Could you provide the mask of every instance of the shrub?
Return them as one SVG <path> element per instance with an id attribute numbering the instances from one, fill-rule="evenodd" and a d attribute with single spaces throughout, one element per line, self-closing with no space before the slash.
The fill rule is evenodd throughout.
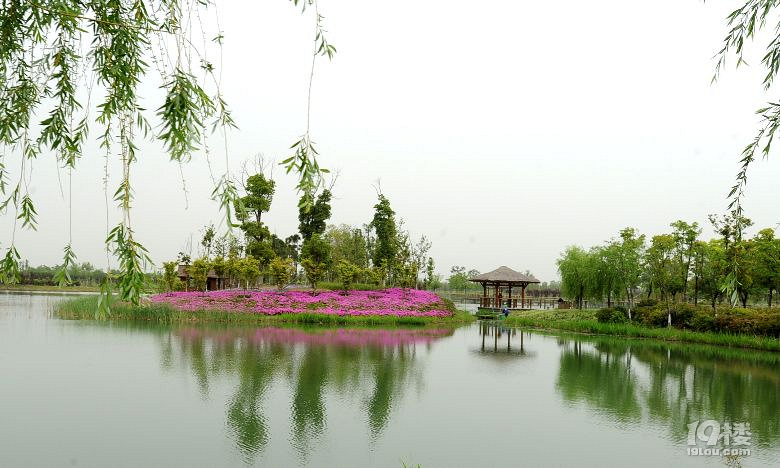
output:
<path id="1" fill-rule="evenodd" d="M 685 324 L 686 328 L 696 331 L 714 331 L 716 330 L 714 313 L 710 307 L 703 308 L 699 307 L 690 318 L 688 318 Z"/>
<path id="2" fill-rule="evenodd" d="M 628 317 L 627 312 L 625 308 L 620 306 L 616 306 L 615 308 L 607 308 L 601 309 L 596 312 L 596 317 L 598 322 L 605 323 L 624 323 L 628 321 Z"/>
<path id="3" fill-rule="evenodd" d="M 293 261 L 289 258 L 283 258 L 275 257 L 270 263 L 269 267 L 272 278 L 280 291 L 282 290 L 290 283 L 295 272 Z"/>
<path id="4" fill-rule="evenodd" d="M 671 305 L 672 325 L 678 327 L 683 327 L 687 325 L 700 309 L 698 307 L 687 303 L 680 303 Z"/>
<path id="5" fill-rule="evenodd" d="M 656 306 L 659 302 L 655 299 L 649 298 L 648 299 L 644 299 L 639 301 L 636 305 L 638 307 L 652 307 Z"/>
<path id="6" fill-rule="evenodd" d="M 360 267 L 342 258 L 336 266 L 336 271 L 341 283 L 342 289 L 345 294 L 350 290 L 352 285 L 357 281 L 362 271 Z"/>
<path id="7" fill-rule="evenodd" d="M 717 314 L 714 318 L 714 327 L 716 331 L 728 333 L 737 333 L 758 335 L 780 337 L 780 312 L 776 312 L 769 309 L 749 309 L 736 308 L 732 309 L 718 309 Z"/>

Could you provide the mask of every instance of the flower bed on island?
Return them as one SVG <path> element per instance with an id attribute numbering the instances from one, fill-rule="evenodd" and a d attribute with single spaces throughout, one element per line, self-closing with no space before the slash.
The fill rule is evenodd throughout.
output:
<path id="1" fill-rule="evenodd" d="M 315 294 L 309 291 L 259 291 L 225 290 L 205 292 L 177 292 L 154 295 L 150 299 L 151 303 L 166 304 L 180 311 L 217 311 L 254 313 L 266 315 L 297 314 L 301 313 L 347 316 L 378 316 L 443 318 L 453 315 L 442 299 L 432 292 L 410 289 L 391 288 L 382 290 L 368 291 L 350 291 L 347 295 L 340 291 L 322 291 Z"/>

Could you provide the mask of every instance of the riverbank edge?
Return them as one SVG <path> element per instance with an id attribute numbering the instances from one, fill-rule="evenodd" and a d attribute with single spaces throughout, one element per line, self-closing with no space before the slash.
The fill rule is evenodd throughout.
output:
<path id="1" fill-rule="evenodd" d="M 80 294 L 93 293 L 99 293 L 100 290 L 98 286 L 65 286 L 63 287 L 47 285 L 6 284 L 2 284 L 0 287 L 0 293 L 24 293 L 57 294 L 71 294 L 76 293 Z"/>
<path id="2" fill-rule="evenodd" d="M 741 335 L 706 332 L 698 332 L 673 328 L 651 328 L 633 324 L 601 323 L 595 320 L 576 319 L 554 320 L 515 315 L 507 318 L 504 322 L 506 326 L 531 328 L 548 331 L 572 332 L 585 334 L 647 339 L 674 342 L 683 342 L 776 352 L 780 352 L 780 339 L 750 335 Z"/>
<path id="3" fill-rule="evenodd" d="M 328 314 L 307 313 L 268 315 L 249 312 L 214 310 L 179 311 L 167 304 L 145 304 L 137 306 L 125 303 L 116 302 L 112 305 L 109 320 L 130 320 L 172 324 L 173 323 L 205 323 L 264 324 L 285 323 L 333 326 L 338 325 L 382 326 L 437 326 L 446 325 L 457 326 L 471 323 L 477 319 L 468 312 L 452 308 L 453 315 L 449 317 L 406 317 L 371 315 L 363 316 L 343 316 Z M 95 320 L 98 296 L 90 296 L 70 299 L 58 303 L 54 309 L 54 315 L 59 318 L 69 320 Z"/>

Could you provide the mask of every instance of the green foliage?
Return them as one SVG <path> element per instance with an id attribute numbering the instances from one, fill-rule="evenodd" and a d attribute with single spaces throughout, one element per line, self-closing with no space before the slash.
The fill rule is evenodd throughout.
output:
<path id="1" fill-rule="evenodd" d="M 599 323 L 625 323 L 629 321 L 626 309 L 617 308 L 617 307 L 615 308 L 607 308 L 601 309 L 596 312 L 596 317 Z"/>
<path id="2" fill-rule="evenodd" d="M 261 275 L 261 265 L 259 261 L 251 256 L 236 260 L 236 264 L 237 276 L 244 281 L 247 289 L 256 282 Z"/>
<path id="3" fill-rule="evenodd" d="M 331 257 L 330 244 L 323 239 L 319 234 L 314 234 L 311 238 L 304 242 L 301 251 L 301 255 L 303 259 L 309 259 L 319 264 L 322 264 L 324 268 L 328 268 L 331 263 Z"/>
<path id="4" fill-rule="evenodd" d="M 270 272 L 273 279 L 279 290 L 283 290 L 291 281 L 295 272 L 292 259 L 286 258 L 276 258 L 270 262 Z"/>
<path id="5" fill-rule="evenodd" d="M 194 75 L 178 68 L 173 73 L 170 81 L 163 86 L 168 91 L 164 102 L 158 109 L 157 115 L 163 123 L 161 132 L 158 137 L 165 145 L 172 160 L 182 161 L 190 157 L 191 153 L 197 149 L 204 129 L 204 118 L 214 113 L 216 108 L 213 102 L 204 89 L 199 86 Z"/>
<path id="6" fill-rule="evenodd" d="M 589 292 L 588 288 L 591 283 L 592 263 L 590 255 L 580 247 L 574 246 L 569 246 L 564 252 L 557 262 L 559 272 L 561 276 L 561 293 L 567 297 L 573 298 L 578 308 L 582 308 L 583 302 Z"/>
<path id="7" fill-rule="evenodd" d="M 238 219 L 242 221 L 253 215 L 255 222 L 260 223 L 262 214 L 269 211 L 275 191 L 275 181 L 267 178 L 261 172 L 248 177 L 245 186 L 246 195 L 237 200 L 236 210 Z"/>
<path id="8" fill-rule="evenodd" d="M 348 261 L 363 268 L 367 268 L 369 265 L 370 255 L 366 236 L 362 230 L 351 227 L 347 225 L 342 225 L 338 226 L 329 226 L 324 237 L 330 245 L 333 261 L 337 263 L 342 260 Z"/>
<path id="9" fill-rule="evenodd" d="M 146 278 L 143 272 L 143 263 L 152 263 L 145 248 L 133 239 L 133 232 L 123 224 L 118 224 L 109 234 L 107 243 L 115 245 L 113 252 L 119 260 L 121 273 L 117 279 L 118 292 L 121 300 L 129 301 L 137 305 L 140 301 L 140 295 L 146 285 Z"/>
<path id="10" fill-rule="evenodd" d="M 248 177 L 245 186 L 246 195 L 235 201 L 236 217 L 241 222 L 240 227 L 244 233 L 247 241 L 246 248 L 246 254 L 258 260 L 262 266 L 267 266 L 275 256 L 271 233 L 262 221 L 262 214 L 269 211 L 275 190 L 275 182 L 265 177 L 261 172 Z"/>
<path id="11" fill-rule="evenodd" d="M 727 272 L 721 283 L 721 289 L 729 300 L 732 306 L 736 306 L 737 302 L 741 301 L 744 308 L 750 291 L 753 285 L 752 266 L 753 261 L 750 242 L 743 239 L 743 230 L 753 224 L 751 220 L 743 216 L 740 211 L 736 210 L 722 217 L 711 215 L 710 220 L 717 233 L 721 235 L 724 252 L 724 258 L 727 268 Z"/>
<path id="12" fill-rule="evenodd" d="M 463 291 L 469 289 L 475 290 L 481 287 L 477 284 L 469 281 L 469 277 L 476 276 L 480 273 L 475 270 L 467 271 L 465 267 L 461 266 L 453 266 L 451 269 L 451 274 L 448 280 L 448 288 L 453 291 Z"/>
<path id="13" fill-rule="evenodd" d="M 5 255 L 0 263 L 0 281 L 4 284 L 15 284 L 19 282 L 20 276 L 19 262 L 20 258 L 19 254 L 15 247 L 11 246 L 6 251 Z"/>
<path id="14" fill-rule="evenodd" d="M 382 289 L 378 284 L 368 283 L 355 282 L 350 285 L 350 290 L 359 290 L 363 291 L 378 290 Z M 340 282 L 336 282 L 322 281 L 317 284 L 319 289 L 324 290 L 343 290 L 343 284 Z"/>
<path id="15" fill-rule="evenodd" d="M 304 257 L 301 262 L 303 268 L 307 279 L 313 290 L 316 294 L 318 284 L 323 278 L 326 272 L 326 264 L 316 261 L 312 258 Z"/>
<path id="16" fill-rule="evenodd" d="M 780 239 L 775 237 L 775 231 L 772 229 L 763 229 L 752 239 L 753 269 L 754 284 L 760 288 L 767 292 L 767 303 L 771 306 L 774 292 L 780 290 Z"/>
<path id="17" fill-rule="evenodd" d="M 213 224 L 204 227 L 203 236 L 201 240 L 201 246 L 203 247 L 204 255 L 207 258 L 211 256 L 212 248 L 213 247 L 216 235 L 216 232 Z"/>
<path id="18" fill-rule="evenodd" d="M 761 61 L 766 73 L 763 83 L 764 89 L 769 89 L 774 82 L 780 69 L 780 39 L 776 33 L 780 26 L 780 21 L 777 16 L 777 2 L 770 0 L 743 0 L 743 4 L 730 13 L 727 18 L 727 27 L 728 31 L 723 40 L 722 46 L 718 53 L 713 82 L 717 79 L 729 56 L 736 56 L 736 66 L 747 63 L 744 59 L 745 46 L 751 42 L 759 32 L 766 28 L 774 32 L 771 40 L 767 42 L 765 53 Z M 741 201 L 747 181 L 747 171 L 754 160 L 760 156 L 765 157 L 769 155 L 774 137 L 780 125 L 780 102 L 774 101 L 755 111 L 761 118 L 761 125 L 752 141 L 743 149 L 740 160 L 741 166 L 736 178 L 736 182 L 729 192 L 730 201 L 729 209 L 733 208 L 736 215 L 742 216 Z M 730 278 L 732 284 L 740 282 L 735 278 Z"/>
<path id="19" fill-rule="evenodd" d="M 398 279 L 398 283 L 404 288 L 410 288 L 415 286 L 417 280 L 419 268 L 415 262 L 407 263 L 409 262 L 397 265 L 396 270 L 396 278 Z"/>
<path id="20" fill-rule="evenodd" d="M 341 259 L 336 266 L 336 271 L 345 294 L 351 289 L 353 284 L 357 281 L 362 271 L 362 269 L 356 265 L 346 260 Z"/>
<path id="21" fill-rule="evenodd" d="M 304 243 L 316 234 L 322 236 L 326 230 L 327 221 L 331 216 L 331 203 L 332 193 L 328 190 L 323 190 L 318 196 L 312 206 L 307 206 L 304 204 L 299 204 L 299 230 Z"/>
<path id="22" fill-rule="evenodd" d="M 424 285 L 426 289 L 436 290 L 440 286 L 440 281 L 438 277 L 435 273 L 435 265 L 433 257 L 429 257 L 426 264 L 425 269 L 425 276 Z"/>
<path id="23" fill-rule="evenodd" d="M 684 300 L 687 290 L 687 285 L 692 264 L 694 259 L 696 243 L 701 232 L 701 230 L 696 222 L 689 224 L 681 220 L 679 220 L 671 224 L 673 230 L 672 234 L 675 244 L 675 257 L 678 264 L 677 269 L 680 275 L 680 281 Z"/>
<path id="24" fill-rule="evenodd" d="M 108 249 L 117 255 L 120 266 L 116 279 L 120 297 L 138 304 L 142 277 L 140 265 L 148 261 L 145 248 L 133 237 L 130 212 L 132 196 L 131 169 L 137 158 L 136 135 L 155 138 L 162 143 L 172 160 L 179 162 L 188 161 L 195 150 L 206 146 L 206 126 L 226 128 L 236 126 L 220 90 L 220 81 L 214 67 L 206 58 L 206 50 L 197 50 L 193 32 L 200 29 L 206 43 L 203 15 L 215 6 L 209 1 L 198 1 L 184 8 L 180 2 L 163 0 L 88 2 L 81 0 L 50 2 L 14 2 L 3 4 L 0 47 L 0 145 L 20 151 L 19 182 L 8 190 L 5 160 L 0 162 L 0 210 L 13 205 L 23 228 L 36 229 L 37 213 L 26 187 L 32 171 L 24 164 L 47 149 L 55 152 L 58 164 L 75 169 L 92 120 L 100 125 L 99 140 L 109 168 L 109 155 L 118 154 L 121 161 L 121 175 L 115 198 L 122 211 L 122 220 L 106 239 Z M 317 164 L 307 124 L 305 136 L 295 145 L 298 158 L 288 169 L 297 171 L 300 178 L 299 189 L 313 194 L 323 172 Z M 152 106 L 161 122 L 157 130 L 152 129 L 137 92 L 139 84 L 151 82 L 158 71 L 164 100 Z M 232 226 L 231 207 L 242 213 L 244 206 L 229 175 L 225 173 L 216 184 L 212 194 Z M 333 57 L 336 50 L 328 41 L 315 1 L 315 56 Z M 0 271 L 2 281 L 14 281 L 18 276 L 18 254 L 12 244 Z M 92 96 L 92 82 L 102 89 L 102 99 L 94 105 L 80 103 L 79 95 Z M 213 43 L 221 46 L 224 35 L 220 30 Z M 96 106 L 98 114 L 94 120 L 87 115 Z M 35 115 L 45 115 L 39 123 L 32 120 Z M 201 70 L 198 77 L 192 70 Z"/>
<path id="25" fill-rule="evenodd" d="M 376 243 L 372 258 L 374 265 L 381 265 L 385 264 L 391 266 L 395 263 L 399 248 L 397 237 L 397 225 L 395 219 L 395 213 L 390 206 L 390 202 L 384 195 L 380 194 L 378 203 L 374 206 L 375 212 L 371 224 L 376 233 Z"/>
<path id="26" fill-rule="evenodd" d="M 211 265 L 207 257 L 202 257 L 195 260 L 191 265 L 187 267 L 187 272 L 192 282 L 192 285 L 196 290 L 203 291 L 207 290 L 207 282 L 208 274 L 211 268 Z"/>
<path id="27" fill-rule="evenodd" d="M 177 268 L 178 266 L 177 262 L 163 262 L 163 282 L 165 286 L 165 290 L 168 292 L 176 291 L 176 285 L 177 281 L 179 281 Z"/>
<path id="28" fill-rule="evenodd" d="M 61 287 L 72 285 L 72 281 L 70 271 L 75 265 L 76 256 L 69 243 L 64 249 L 63 263 L 60 269 L 55 274 L 53 280 Z"/>
<path id="29" fill-rule="evenodd" d="M 683 287 L 680 271 L 680 264 L 675 261 L 675 250 L 676 246 L 675 239 L 672 235 L 662 234 L 653 237 L 650 246 L 647 250 L 645 257 L 651 287 L 658 289 L 661 294 L 662 299 L 668 301 L 670 294 L 673 295 L 681 291 Z"/>

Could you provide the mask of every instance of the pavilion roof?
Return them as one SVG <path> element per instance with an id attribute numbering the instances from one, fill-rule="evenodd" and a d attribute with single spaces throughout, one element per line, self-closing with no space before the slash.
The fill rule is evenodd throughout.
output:
<path id="1" fill-rule="evenodd" d="M 468 280 L 473 282 L 512 283 L 540 283 L 540 281 L 533 276 L 520 273 L 505 266 L 501 266 L 493 271 L 481 274 L 471 278 Z"/>

